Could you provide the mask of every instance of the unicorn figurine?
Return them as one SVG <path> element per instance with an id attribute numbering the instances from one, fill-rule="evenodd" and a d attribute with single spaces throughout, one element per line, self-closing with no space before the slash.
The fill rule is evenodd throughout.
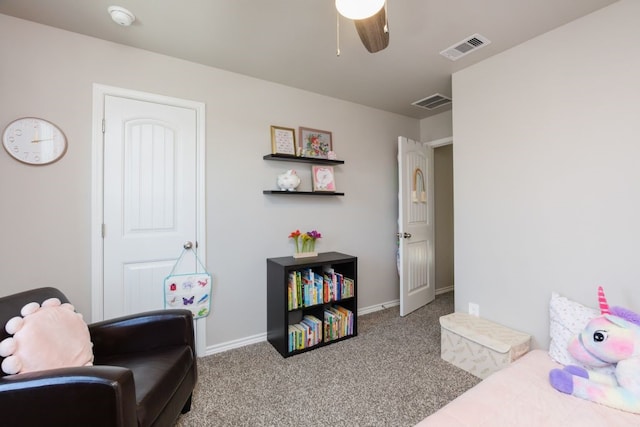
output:
<path id="1" fill-rule="evenodd" d="M 551 385 L 558 391 L 625 411 L 640 414 L 640 315 L 624 308 L 616 307 L 609 308 L 603 289 L 599 286 L 598 295 L 601 315 L 591 320 L 582 332 L 570 342 L 568 349 L 574 358 L 587 367 L 596 368 L 610 366 L 616 367 L 614 373 L 610 375 L 572 365 L 550 371 L 549 378 Z"/>

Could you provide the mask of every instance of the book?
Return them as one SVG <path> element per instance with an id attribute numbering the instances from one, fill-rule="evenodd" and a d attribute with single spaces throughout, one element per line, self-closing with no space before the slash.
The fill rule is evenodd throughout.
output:
<path id="1" fill-rule="evenodd" d="M 305 315 L 302 320 L 302 322 L 309 326 L 310 330 L 310 334 L 309 346 L 317 345 L 321 341 L 322 336 L 321 333 L 321 323 L 315 316 L 309 315 Z"/>
<path id="2" fill-rule="evenodd" d="M 330 307 L 324 311 L 325 323 L 324 327 L 325 331 L 325 335 L 324 340 L 326 342 L 334 340 L 343 336 L 342 331 L 342 323 L 341 313 L 334 308 Z"/>
<path id="3" fill-rule="evenodd" d="M 291 272 L 288 277 L 288 306 L 289 310 L 296 309 L 298 308 L 297 289 L 295 273 Z"/>
<path id="4" fill-rule="evenodd" d="M 341 306 L 337 305 L 333 307 L 336 311 L 340 313 L 343 324 L 342 326 L 343 334 L 342 336 L 351 335 L 353 334 L 353 312 Z"/>
<path id="5" fill-rule="evenodd" d="M 324 275 L 323 273 L 323 299 L 324 303 L 326 303 L 330 302 L 330 293 L 331 279 L 329 275 L 325 273 Z"/>
<path id="6" fill-rule="evenodd" d="M 344 330 L 344 326 L 346 322 L 342 313 L 334 307 L 327 309 L 335 316 L 333 325 L 334 327 L 334 338 L 340 338 L 345 335 Z"/>
<path id="7" fill-rule="evenodd" d="M 344 277 L 343 280 L 343 293 L 342 298 L 346 298 L 353 297 L 354 295 L 354 280 L 350 278 Z"/>
<path id="8" fill-rule="evenodd" d="M 300 324 L 297 324 L 293 325 L 295 329 L 295 350 L 305 349 L 304 348 L 304 330 Z"/>
<path id="9" fill-rule="evenodd" d="M 341 299 L 343 283 L 343 275 L 340 273 L 336 273 L 335 276 L 336 276 L 335 281 L 334 287 L 335 291 L 334 290 L 335 299 L 336 301 Z"/>
<path id="10" fill-rule="evenodd" d="M 336 296 L 335 291 L 336 275 L 335 270 L 331 267 L 325 266 L 322 272 L 326 275 L 327 279 L 325 281 L 325 285 L 327 288 L 325 293 L 326 295 L 324 303 L 330 302 L 335 300 Z"/>
<path id="11" fill-rule="evenodd" d="M 290 352 L 295 350 L 295 329 L 293 325 L 289 325 L 288 328 L 288 351 Z"/>
<path id="12" fill-rule="evenodd" d="M 299 272 L 301 276 L 302 290 L 304 305 L 306 307 L 313 305 L 312 302 L 312 290 L 311 288 L 314 282 L 314 275 L 311 269 L 307 268 Z"/>
<path id="13" fill-rule="evenodd" d="M 321 304 L 323 301 L 323 276 L 322 276 L 318 274 L 316 276 L 315 274 L 314 287 L 314 304 Z"/>
<path id="14" fill-rule="evenodd" d="M 312 346 L 313 334 L 311 325 L 310 325 L 306 322 L 303 321 L 297 325 L 302 329 L 302 348 L 307 348 Z"/>

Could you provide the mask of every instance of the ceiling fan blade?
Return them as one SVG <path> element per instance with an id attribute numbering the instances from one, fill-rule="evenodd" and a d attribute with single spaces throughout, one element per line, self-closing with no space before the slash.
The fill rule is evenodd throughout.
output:
<path id="1" fill-rule="evenodd" d="M 368 18 L 360 20 L 354 20 L 357 31 L 364 46 L 370 53 L 374 53 L 384 49 L 389 45 L 389 31 L 385 32 L 386 18 L 385 8 L 383 7 L 378 13 Z"/>

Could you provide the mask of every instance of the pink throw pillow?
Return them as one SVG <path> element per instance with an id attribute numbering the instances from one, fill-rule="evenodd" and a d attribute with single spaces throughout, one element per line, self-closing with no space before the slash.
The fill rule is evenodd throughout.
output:
<path id="1" fill-rule="evenodd" d="M 88 366 L 93 364 L 92 345 L 88 328 L 81 315 L 75 312 L 73 306 L 67 303 L 63 304 L 56 298 L 52 298 L 43 302 L 41 307 L 38 303 L 33 302 L 24 306 L 21 311 L 22 317 L 17 316 L 8 321 L 5 328 L 8 333 L 14 335 L 0 342 L 0 356 L 5 357 L 1 365 L 3 373 L 12 374 L 37 371 L 64 367 Z"/>

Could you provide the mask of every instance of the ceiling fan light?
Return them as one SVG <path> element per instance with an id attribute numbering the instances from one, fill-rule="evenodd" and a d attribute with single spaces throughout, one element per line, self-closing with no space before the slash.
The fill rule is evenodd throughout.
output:
<path id="1" fill-rule="evenodd" d="M 336 8 L 341 15 L 349 19 L 358 20 L 369 18 L 381 10 L 386 0 L 336 0 L 335 3 Z"/>

